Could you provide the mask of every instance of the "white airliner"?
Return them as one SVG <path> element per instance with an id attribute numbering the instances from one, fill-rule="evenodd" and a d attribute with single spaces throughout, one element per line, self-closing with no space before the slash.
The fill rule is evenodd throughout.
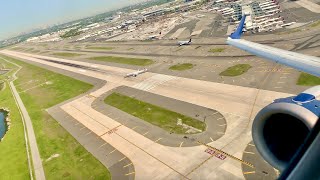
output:
<path id="1" fill-rule="evenodd" d="M 275 15 L 277 13 L 281 12 L 283 11 L 279 10 L 279 7 L 278 9 L 274 9 L 269 11 L 266 11 L 265 14 L 270 15 L 268 14 Z"/>
<path id="2" fill-rule="evenodd" d="M 124 76 L 124 78 L 131 77 L 136 77 L 140 74 L 144 73 L 148 71 L 145 67 L 144 69 L 140 70 L 130 73 L 129 73 Z"/>
<path id="3" fill-rule="evenodd" d="M 274 5 L 270 6 L 262 7 L 260 8 L 264 11 L 275 9 L 280 9 L 280 6 L 278 5 Z"/>
<path id="4" fill-rule="evenodd" d="M 263 2 L 265 3 L 260 3 L 259 5 L 260 7 L 268 5 L 275 4 L 275 2 Z"/>
<path id="5" fill-rule="evenodd" d="M 159 40 L 161 35 L 161 30 L 159 34 L 157 34 L 149 36 L 149 38 L 147 39 L 152 40 Z"/>
<path id="6" fill-rule="evenodd" d="M 285 98 L 276 99 L 270 104 L 262 109 L 256 116 L 253 122 L 252 129 L 252 135 L 255 146 L 265 160 L 281 172 L 279 180 L 315 179 L 319 179 L 320 173 L 317 168 L 320 166 L 320 152 L 319 154 L 320 145 L 320 86 L 316 86 L 308 89 L 296 96 L 292 96 Z M 280 49 L 256 43 L 241 39 L 246 15 L 243 15 L 239 25 L 235 32 L 230 35 L 227 40 L 228 44 L 268 60 L 291 67 L 304 72 L 320 77 L 320 58 Z M 303 128 L 309 129 L 304 134 Z M 300 124 L 294 128 L 295 123 Z M 295 146 L 290 146 L 295 142 Z M 311 175 L 306 177 L 309 173 Z"/>
<path id="7" fill-rule="evenodd" d="M 297 22 L 289 22 L 291 23 L 282 24 L 281 27 L 291 26 L 292 25 L 296 23 Z"/>
<path id="8" fill-rule="evenodd" d="M 159 35 L 153 35 L 149 36 L 147 40 L 158 40 L 159 39 Z"/>
<path id="9" fill-rule="evenodd" d="M 178 44 L 180 46 L 186 45 L 190 45 L 192 42 L 190 41 L 192 41 L 191 37 L 189 41 L 178 41 L 177 45 Z"/>

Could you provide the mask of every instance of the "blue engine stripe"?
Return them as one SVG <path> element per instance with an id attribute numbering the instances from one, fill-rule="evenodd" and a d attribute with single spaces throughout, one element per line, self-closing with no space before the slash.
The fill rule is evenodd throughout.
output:
<path id="1" fill-rule="evenodd" d="M 272 103 L 286 103 L 295 104 L 303 107 L 307 109 L 313 113 L 317 116 L 320 117 L 320 101 L 319 101 L 315 99 L 307 101 L 306 101 L 303 103 L 296 101 L 293 100 L 298 97 L 296 96 L 292 96 L 294 97 L 290 97 L 273 100 L 275 101 Z"/>
<path id="2" fill-rule="evenodd" d="M 310 94 L 302 93 L 301 93 L 294 98 L 293 99 L 294 102 L 298 102 L 303 103 L 309 102 L 315 100 L 315 96 Z"/>

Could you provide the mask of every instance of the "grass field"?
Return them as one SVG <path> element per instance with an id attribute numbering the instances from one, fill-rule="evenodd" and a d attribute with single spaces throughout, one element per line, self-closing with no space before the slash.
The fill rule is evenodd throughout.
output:
<path id="1" fill-rule="evenodd" d="M 10 128 L 4 137 L 3 141 L 0 142 L 0 173 L 1 179 L 30 179 L 25 143 L 23 125 L 21 117 L 9 87 L 9 83 L 5 83 L 4 86 L 5 88 L 1 91 L 2 88 L 0 88 L 0 107 L 4 107 L 9 109 L 10 113 L 9 117 L 11 124 Z M 4 61 L 0 57 L 0 63 L 4 65 L 8 68 L 13 67 Z M 1 75 L 0 75 L 0 79 L 7 79 Z M 7 73 L 5 76 L 9 75 Z"/>
<path id="2" fill-rule="evenodd" d="M 147 103 L 118 93 L 113 93 L 104 100 L 106 104 L 113 106 L 123 111 L 141 119 L 159 127 L 169 132 L 180 134 L 186 134 L 189 128 L 185 128 L 181 125 L 177 124 L 178 119 L 182 119 L 182 123 L 200 130 L 204 131 L 206 127 L 205 123 L 178 113 L 169 110 L 164 108 Z"/>
<path id="3" fill-rule="evenodd" d="M 65 52 L 61 52 L 59 53 L 53 53 L 51 54 L 55 56 L 68 57 L 75 57 L 80 56 L 83 54 L 75 53 L 69 53 Z"/>
<path id="4" fill-rule="evenodd" d="M 227 69 L 219 74 L 221 76 L 238 76 L 243 74 L 247 72 L 252 66 L 248 64 L 237 64 L 237 65 L 227 68 Z"/>
<path id="5" fill-rule="evenodd" d="M 81 28 L 74 28 L 76 29 L 72 29 L 66 32 L 62 35 L 60 37 L 65 39 L 66 38 L 73 37 L 81 34 L 82 32 L 78 30 Z"/>
<path id="6" fill-rule="evenodd" d="M 299 32 L 303 31 L 299 28 L 296 28 L 292 29 L 280 32 L 276 33 L 278 35 L 292 34 L 293 33 Z"/>
<path id="7" fill-rule="evenodd" d="M 90 46 L 85 49 L 98 50 L 112 50 L 116 48 L 114 47 L 100 47 L 94 46 Z"/>
<path id="8" fill-rule="evenodd" d="M 319 20 L 315 22 L 310 25 L 310 27 L 314 28 L 320 26 L 320 20 Z"/>
<path id="9" fill-rule="evenodd" d="M 178 64 L 174 65 L 169 68 L 171 70 L 176 70 L 181 71 L 191 69 L 196 65 L 189 63 L 184 63 L 182 64 Z"/>
<path id="10" fill-rule="evenodd" d="M 299 77 L 297 81 L 297 85 L 310 86 L 320 85 L 320 78 L 306 73 L 302 72 Z"/>
<path id="11" fill-rule="evenodd" d="M 20 51 L 24 50 L 24 48 L 18 47 L 14 47 L 10 49 L 13 50 Z"/>
<path id="12" fill-rule="evenodd" d="M 208 52 L 215 53 L 222 52 L 226 49 L 224 48 L 211 48 Z"/>
<path id="13" fill-rule="evenodd" d="M 23 51 L 30 52 L 34 51 L 34 48 L 28 48 Z"/>
<path id="14" fill-rule="evenodd" d="M 45 172 L 47 179 L 60 179 L 64 178 L 71 179 L 110 179 L 110 175 L 107 169 L 87 151 L 61 126 L 45 111 L 45 109 L 85 92 L 92 88 L 92 85 L 47 70 L 7 57 L 7 58 L 23 67 L 17 75 L 18 77 L 17 81 L 15 81 L 15 85 L 27 109 L 32 120 L 34 131 L 35 129 L 39 151 L 42 159 Z M 54 154 L 59 154 L 60 156 L 49 161 L 45 161 Z M 48 81 L 51 82 L 42 86 L 38 86 L 38 85 Z M 37 87 L 27 91 L 23 92 L 22 91 L 36 86 Z"/>
<path id="15" fill-rule="evenodd" d="M 153 62 L 153 61 L 149 59 L 133 58 L 124 57 L 106 56 L 99 56 L 95 57 L 92 57 L 88 59 L 93 60 L 101 61 L 117 63 L 124 64 L 134 65 L 141 66 L 146 66 L 154 63 Z"/>
<path id="16" fill-rule="evenodd" d="M 29 52 L 33 53 L 38 53 L 42 51 L 39 50 L 34 50 Z"/>
<path id="17" fill-rule="evenodd" d="M 146 40 L 141 40 L 141 42 L 153 42 L 155 40 L 149 39 L 144 39 Z"/>
<path id="18" fill-rule="evenodd" d="M 6 83 L 4 90 L 0 91 L 0 107 L 5 107 L 10 110 L 10 114 L 9 119 L 10 117 L 11 124 L 10 128 L 4 137 L 3 141 L 0 142 L 0 155 L 1 159 L 0 164 L 0 169 L 1 179 L 30 179 L 25 143 L 23 126 L 21 117 L 18 110 L 13 97 L 9 88 L 9 85 Z"/>

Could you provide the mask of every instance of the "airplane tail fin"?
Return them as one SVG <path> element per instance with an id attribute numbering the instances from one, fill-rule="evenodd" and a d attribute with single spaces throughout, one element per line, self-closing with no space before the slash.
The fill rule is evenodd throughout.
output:
<path id="1" fill-rule="evenodd" d="M 240 22 L 237 28 L 230 36 L 230 38 L 235 39 L 240 39 L 242 34 L 245 21 L 246 17 L 246 15 L 245 13 L 242 17 Z"/>
<path id="2" fill-rule="evenodd" d="M 189 44 L 192 40 L 190 37 Z"/>

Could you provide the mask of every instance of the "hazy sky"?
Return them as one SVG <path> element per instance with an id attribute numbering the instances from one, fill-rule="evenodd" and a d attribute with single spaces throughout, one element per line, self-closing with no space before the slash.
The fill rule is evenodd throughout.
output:
<path id="1" fill-rule="evenodd" d="M 0 5 L 0 40 L 6 39 L 10 37 L 14 36 L 22 32 L 30 31 L 32 29 L 45 26 L 69 21 L 103 12 L 130 4 L 134 4 L 146 0 L 1 0 Z"/>

